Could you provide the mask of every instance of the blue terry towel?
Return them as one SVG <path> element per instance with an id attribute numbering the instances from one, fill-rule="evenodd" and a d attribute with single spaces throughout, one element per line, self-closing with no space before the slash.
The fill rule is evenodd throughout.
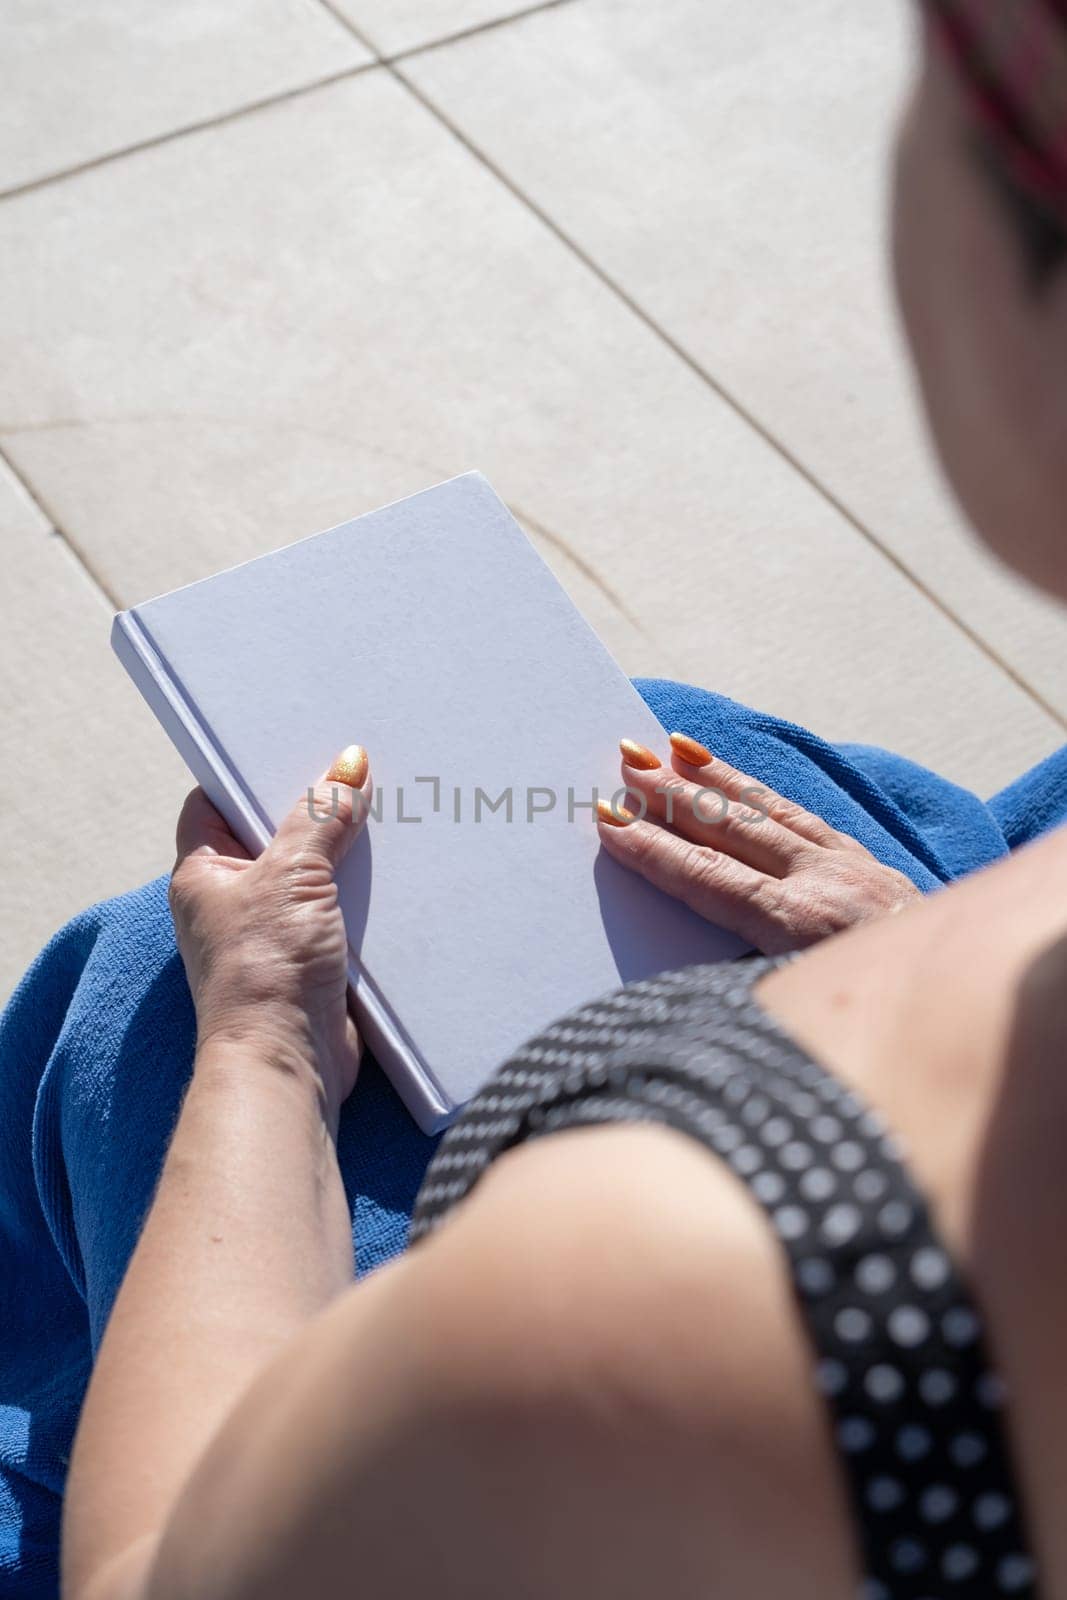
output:
<path id="1" fill-rule="evenodd" d="M 91 1363 L 152 1193 L 192 1064 L 195 1020 L 167 909 L 165 877 L 92 908 L 61 929 L 26 974 L 0 1023 L 0 1595 L 37 1600 L 56 1595 L 59 1510 L 70 1446 Z M 1067 818 L 1067 749 L 1062 750 L 988 804 L 908 761 L 863 746 L 831 746 L 804 730 L 700 690 L 658 681 L 641 681 L 638 687 L 666 728 L 683 730 L 732 763 L 848 832 L 926 891 L 973 870 Z M 352 1209 L 359 1272 L 363 1274 L 403 1249 L 411 1206 L 434 1143 L 416 1130 L 373 1063 L 367 1062 L 340 1124 L 339 1156 Z"/>

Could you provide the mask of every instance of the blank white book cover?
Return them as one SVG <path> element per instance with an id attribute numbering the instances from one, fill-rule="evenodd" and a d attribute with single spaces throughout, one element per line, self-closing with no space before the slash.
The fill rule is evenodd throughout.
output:
<path id="1" fill-rule="evenodd" d="M 480 473 L 468 473 L 371 514 L 133 608 L 115 619 L 114 647 L 210 796 L 249 848 L 260 849 L 284 815 L 346 744 L 362 743 L 369 753 L 378 806 L 341 870 L 339 884 L 352 953 L 351 979 L 365 1036 L 420 1126 L 429 1132 L 447 1123 L 511 1052 L 561 1014 L 625 982 L 691 963 L 735 957 L 743 947 L 603 855 L 589 805 L 595 791 L 608 799 L 620 788 L 618 740 L 626 736 L 664 752 L 665 733 Z"/>

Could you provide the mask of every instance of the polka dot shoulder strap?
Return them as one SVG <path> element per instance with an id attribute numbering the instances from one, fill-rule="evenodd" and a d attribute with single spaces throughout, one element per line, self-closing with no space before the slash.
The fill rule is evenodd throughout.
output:
<path id="1" fill-rule="evenodd" d="M 558 1022 L 514 1056 L 472 1102 L 444 1138 L 427 1172 L 413 1218 L 412 1241 L 428 1234 L 473 1187 L 494 1158 L 520 1142 L 576 1126 L 633 1121 L 662 1123 L 691 1135 L 729 1165 L 763 1208 L 784 1249 L 813 1352 L 813 1381 L 825 1399 L 849 1490 L 863 1570 L 862 1600 L 988 1600 L 992 1596 L 1036 1597 L 1039 1588 L 1013 1480 L 1005 1431 L 1003 1385 L 990 1364 L 980 1312 L 959 1271 L 937 1237 L 929 1211 L 907 1170 L 899 1142 L 877 1114 L 796 1046 L 754 1000 L 751 987 L 774 963 L 753 959 L 727 966 L 690 968 L 622 989 Z"/>

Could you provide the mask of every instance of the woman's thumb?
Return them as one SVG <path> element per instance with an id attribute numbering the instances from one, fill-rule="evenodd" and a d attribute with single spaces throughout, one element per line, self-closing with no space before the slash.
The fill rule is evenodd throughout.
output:
<path id="1" fill-rule="evenodd" d="M 294 855 L 320 857 L 333 872 L 340 864 L 365 821 L 370 806 L 372 786 L 367 753 L 361 745 L 346 746 L 319 782 L 310 787 L 281 823 L 267 853 L 277 858 Z"/>

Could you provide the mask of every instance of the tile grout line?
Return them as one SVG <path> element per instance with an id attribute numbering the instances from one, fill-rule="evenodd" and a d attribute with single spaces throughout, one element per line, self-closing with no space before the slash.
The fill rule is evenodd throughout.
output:
<path id="1" fill-rule="evenodd" d="M 383 64 L 383 57 L 377 47 L 350 19 L 333 0 L 317 0 L 318 5 L 332 17 L 347 33 L 372 54 L 377 65 Z"/>
<path id="2" fill-rule="evenodd" d="M 554 10 L 576 3 L 576 0 L 538 0 L 538 2 L 506 15 L 460 29 L 453 33 L 412 46 L 388 56 L 379 57 L 384 66 L 406 61 L 445 46 L 464 41 L 476 35 L 502 28 L 544 11 Z M 325 4 L 329 4 L 329 0 L 320 0 Z"/>
<path id="3" fill-rule="evenodd" d="M 381 64 L 473 157 L 547 228 L 631 313 L 742 420 L 912 586 L 1060 727 L 1067 728 L 1067 717 L 1053 706 L 1026 678 L 935 592 L 898 554 L 875 533 L 740 400 L 718 380 L 674 337 L 538 203 L 524 193 L 515 181 L 390 60 Z"/>
<path id="4" fill-rule="evenodd" d="M 84 575 L 113 611 L 122 610 L 122 604 L 83 552 L 75 543 L 27 476 L 18 468 L 0 438 L 0 462 L 6 469 L 47 523 L 49 535 L 59 538 Z"/>
<path id="5" fill-rule="evenodd" d="M 379 69 L 385 64 L 376 58 L 274 94 L 247 102 L 226 112 L 189 123 L 84 161 L 0 191 L 0 202 L 17 198 L 58 184 L 137 154 L 163 146 L 192 134 L 232 123 L 244 117 Z"/>
<path id="6" fill-rule="evenodd" d="M 543 11 L 554 10 L 577 2 L 575 0 L 537 0 L 514 11 L 399 50 L 391 53 L 383 53 L 368 35 L 347 16 L 336 0 L 318 0 L 319 4 L 333 17 L 361 44 L 375 55 L 378 63 L 383 66 L 388 66 L 508 25 Z"/>

